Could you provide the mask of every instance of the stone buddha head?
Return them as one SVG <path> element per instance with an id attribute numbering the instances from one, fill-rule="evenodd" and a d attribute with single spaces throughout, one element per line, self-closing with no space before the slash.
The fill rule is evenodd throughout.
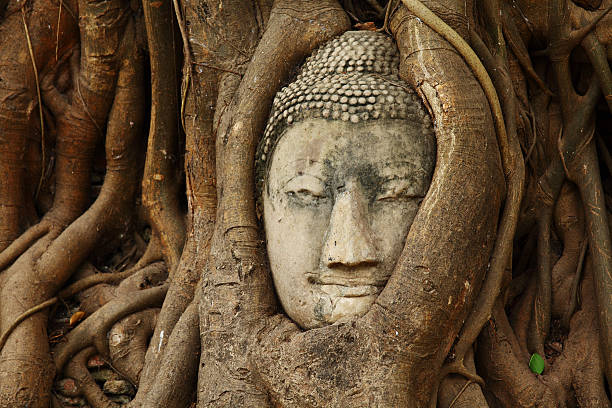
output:
<path id="1" fill-rule="evenodd" d="M 257 151 L 256 176 L 260 210 L 263 214 L 268 256 L 275 288 L 285 312 L 302 328 L 309 329 L 353 319 L 366 313 L 386 284 L 404 247 L 407 234 L 421 202 L 428 190 L 434 168 L 436 143 L 430 118 L 417 96 L 398 74 L 399 57 L 395 42 L 383 34 L 367 31 L 346 32 L 318 49 L 308 58 L 294 81 L 277 94 L 265 132 Z"/>

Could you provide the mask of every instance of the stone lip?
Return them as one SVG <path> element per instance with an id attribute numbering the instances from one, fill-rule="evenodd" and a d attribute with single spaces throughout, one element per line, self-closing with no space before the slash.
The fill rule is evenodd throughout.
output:
<path id="1" fill-rule="evenodd" d="M 330 284 L 321 284 L 321 290 L 325 293 L 331 295 L 350 298 L 353 297 L 357 297 L 370 296 L 379 294 L 382 290 L 384 286 L 366 285 L 357 285 L 353 286 Z"/>
<path id="2" fill-rule="evenodd" d="M 324 273 L 310 273 L 306 274 L 309 283 L 320 286 L 322 291 L 329 294 L 340 294 L 345 297 L 352 297 L 367 296 L 377 294 L 381 292 L 389 278 L 389 275 L 381 277 L 372 277 L 356 276 L 354 277 L 340 276 L 338 274 L 322 272 Z"/>

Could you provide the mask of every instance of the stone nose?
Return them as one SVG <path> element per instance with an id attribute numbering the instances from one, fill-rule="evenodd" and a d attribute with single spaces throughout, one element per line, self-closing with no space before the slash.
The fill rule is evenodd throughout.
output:
<path id="1" fill-rule="evenodd" d="M 366 200 L 356 183 L 351 183 L 346 186 L 346 189 L 338 194 L 333 207 L 322 253 L 322 263 L 329 268 L 344 266 L 352 267 L 374 265 L 379 262 L 378 255 L 370 227 Z"/>

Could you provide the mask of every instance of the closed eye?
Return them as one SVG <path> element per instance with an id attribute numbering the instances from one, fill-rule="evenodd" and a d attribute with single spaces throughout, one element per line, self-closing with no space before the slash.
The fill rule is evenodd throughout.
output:
<path id="1" fill-rule="evenodd" d="M 325 186 L 322 180 L 317 177 L 305 174 L 301 174 L 293 178 L 287 182 L 284 188 L 285 194 L 291 199 L 296 200 L 301 203 L 306 205 L 313 204 L 317 204 L 321 201 L 326 199 L 327 197 Z"/>
<path id="2" fill-rule="evenodd" d="M 422 198 L 424 196 L 418 187 L 413 184 L 410 180 L 403 178 L 396 178 L 384 182 L 380 191 L 376 198 L 376 201 L 404 201 L 417 198 Z"/>

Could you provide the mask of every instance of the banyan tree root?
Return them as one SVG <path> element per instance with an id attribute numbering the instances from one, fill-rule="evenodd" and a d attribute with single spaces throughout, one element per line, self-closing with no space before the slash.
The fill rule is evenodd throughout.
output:
<path id="1" fill-rule="evenodd" d="M 184 44 L 185 54 L 185 77 L 192 78 L 187 85 L 198 89 L 183 89 L 183 94 L 187 93 L 187 110 L 194 113 L 185 123 L 186 139 L 185 171 L 187 182 L 186 194 L 188 202 L 187 224 L 186 233 L 181 234 L 181 214 L 175 211 L 177 194 L 170 182 L 171 177 L 166 180 L 149 181 L 147 193 L 150 200 L 149 214 L 153 224 L 165 238 L 164 247 L 171 274 L 171 284 L 158 319 L 146 356 L 137 394 L 130 406 L 183 406 L 189 402 L 196 384 L 181 376 L 191 374 L 190 380 L 197 378 L 197 369 L 187 370 L 185 359 L 194 358 L 189 351 L 178 352 L 176 347 L 167 348 L 170 341 L 182 344 L 191 344 L 195 350 L 200 347 L 190 339 L 197 336 L 197 324 L 188 330 L 183 329 L 175 333 L 175 325 L 184 320 L 192 321 L 194 311 L 185 311 L 194 299 L 194 293 L 210 249 L 210 239 L 217 211 L 215 165 L 215 135 L 212 128 L 213 111 L 206 108 L 202 113 L 193 103 L 194 95 L 207 101 L 203 104 L 210 107 L 216 96 L 212 79 L 196 74 L 191 65 L 190 44 Z M 156 107 L 152 113 L 150 151 L 152 155 L 145 177 L 154 173 L 173 177 L 171 162 L 177 158 L 163 157 L 161 165 L 153 158 L 160 153 L 155 144 L 176 144 L 177 105 L 166 107 L 168 99 L 176 101 L 176 74 L 168 65 L 166 56 L 174 51 L 167 32 L 170 28 L 173 16 L 169 3 L 161 7 L 154 6 L 152 2 L 144 2 L 149 45 L 155 99 L 153 105 L 162 104 L 165 108 Z M 175 372 L 172 365 L 186 367 L 177 377 L 167 374 Z M 199 86 L 200 78 L 207 88 L 203 95 Z M 233 35 L 240 35 L 240 31 L 232 29 Z M 180 260 L 176 257 L 181 248 Z M 183 235 L 187 238 L 183 247 Z M 168 202 L 172 205 L 162 205 Z"/>
<path id="2" fill-rule="evenodd" d="M 144 361 L 144 356 L 160 310 L 156 308 L 137 311 L 148 304 L 154 305 L 161 302 L 159 290 L 149 291 L 147 295 L 134 294 L 147 285 L 155 285 L 165 280 L 167 276 L 166 269 L 163 263 L 157 263 L 141 269 L 128 277 L 117 287 L 103 285 L 90 296 L 95 297 L 96 302 L 81 303 L 81 310 L 88 309 L 87 313 L 93 315 L 84 320 L 76 331 L 83 330 L 83 335 L 68 335 L 64 340 L 68 342 L 78 343 L 76 349 L 91 343 L 99 347 L 88 347 L 83 350 L 93 349 L 95 353 L 99 353 L 98 349 L 102 348 L 101 353 L 109 352 L 106 357 L 112 364 L 113 369 L 118 371 L 133 384 L 138 384 Z M 98 386 L 94 384 L 96 389 L 91 391 L 92 397 L 85 393 L 90 405 L 97 406 L 91 400 L 100 400 L 97 396 L 102 395 Z M 70 377 L 75 378 L 69 369 L 79 360 L 80 352 L 66 365 L 65 373 Z M 70 344 L 63 343 L 54 352 L 59 353 L 65 348 L 72 349 Z M 139 298 L 135 303 L 127 303 L 128 310 L 124 309 L 126 297 L 130 299 Z M 104 311 L 94 312 L 110 302 L 111 303 Z M 126 318 L 117 317 L 127 314 Z M 93 303 L 104 303 L 97 305 Z"/>
<path id="3" fill-rule="evenodd" d="M 147 309 L 140 312 L 132 314 L 116 323 L 108 333 L 109 351 L 109 355 L 113 367 L 117 370 L 133 384 L 138 384 L 144 363 L 144 359 L 148 344 L 156 323 L 159 309 Z"/>
<path id="4" fill-rule="evenodd" d="M 109 357 L 107 334 L 114 324 L 123 318 L 133 313 L 149 308 L 159 306 L 163 300 L 168 289 L 168 284 L 130 293 L 107 303 L 65 336 L 65 340 L 54 349 L 54 360 L 56 369 L 60 371 L 71 357 L 76 353 L 93 344 L 103 357 Z"/>
<path id="5" fill-rule="evenodd" d="M 583 259 L 586 245 L 584 215 L 581 199 L 575 187 L 566 183 L 562 189 L 555 210 L 555 225 L 563 244 L 563 253 L 552 269 L 551 279 L 552 295 L 552 301 L 551 318 L 562 319 L 567 315 L 572 316 L 575 310 L 568 310 L 573 298 L 577 298 L 577 293 L 574 293 L 574 277 L 581 266 Z"/>
<path id="6" fill-rule="evenodd" d="M 17 317 L 14 322 L 4 330 L 0 336 L 0 348 L 1 350 L 13 330 L 23 321 L 33 315 L 54 305 L 61 300 L 69 298 L 83 291 L 86 292 L 81 295 L 81 310 L 86 313 L 92 313 L 111 299 L 116 297 L 127 290 L 134 290 L 133 286 L 125 285 L 134 279 L 127 279 L 136 274 L 137 278 L 144 275 L 148 283 L 160 282 L 166 279 L 167 275 L 165 266 L 161 263 L 153 264 L 141 268 L 140 265 L 144 265 L 151 260 L 153 255 L 149 256 L 145 253 L 135 266 L 125 271 L 116 273 L 100 273 L 88 276 L 68 286 L 60 291 L 58 295 L 29 309 Z M 117 291 L 111 284 L 115 283 L 123 281 Z M 155 278 L 159 274 L 163 275 L 163 279 Z M 96 299 L 92 301 L 87 301 L 92 298 Z M 148 276 L 152 272 L 152 276 Z M 88 288 L 92 288 L 89 292 Z"/>
<path id="7" fill-rule="evenodd" d="M 154 387 L 144 396 L 142 406 L 177 408 L 188 406 L 190 402 L 194 400 L 194 394 L 196 387 L 200 354 L 199 349 L 200 345 L 199 328 L 198 301 L 194 300 L 186 309 L 173 329 L 172 333 L 167 341 L 166 352 L 161 356 Z M 157 343 L 157 339 L 153 339 L 153 343 Z"/>
<path id="8" fill-rule="evenodd" d="M 605 9 L 595 15 L 574 31 L 569 30 L 567 7 L 563 1 L 552 5 L 549 39 L 551 45 L 547 51 L 556 70 L 557 87 L 560 91 L 562 111 L 570 106 L 581 106 L 578 111 L 564 111 L 566 127 L 563 131 L 564 138 L 560 141 L 559 151 L 562 156 L 560 160 L 555 157 L 546 173 L 542 176 L 539 185 L 543 188 L 540 197 L 538 220 L 538 271 L 536 284 L 529 285 L 528 298 L 532 299 L 522 305 L 532 304 L 532 316 L 525 318 L 524 308 L 517 326 L 524 328 L 518 332 L 528 333 L 529 342 L 515 344 L 517 349 L 536 351 L 544 356 L 544 341 L 549 332 L 554 296 L 572 299 L 571 288 L 576 286 L 572 278 L 567 279 L 559 278 L 560 274 L 578 276 L 585 246 L 579 243 L 584 239 L 580 231 L 570 232 L 564 238 L 564 254 L 553 270 L 550 263 L 553 208 L 567 172 L 578 178 L 581 194 L 588 194 L 591 204 L 587 204 L 587 217 L 591 216 L 592 220 L 589 224 L 597 246 L 596 263 L 600 265 L 597 269 L 606 270 L 610 240 L 605 215 L 601 202 L 603 195 L 601 191 L 596 157 L 589 145 L 593 141 L 583 132 L 593 124 L 592 113 L 600 90 L 596 81 L 592 81 L 588 91 L 582 96 L 578 96 L 572 88 L 568 67 L 569 53 L 610 9 Z M 472 33 L 472 42 L 493 78 L 502 99 L 509 129 L 515 126 L 516 110 L 515 97 L 512 93 L 513 85 L 509 80 L 510 73 L 503 59 L 504 51 L 501 24 L 491 24 L 502 15 L 498 13 L 489 13 L 487 20 L 493 27 L 492 41 L 495 55 L 501 63 L 497 62 L 477 36 Z M 609 292 L 606 274 L 601 272 L 600 295 Z M 552 387 L 554 395 L 562 395 L 557 389 L 564 390 L 569 386 L 565 383 Z M 599 300 L 605 312 L 600 317 L 605 322 L 609 301 Z M 471 340 L 465 342 L 462 333 L 455 350 L 470 344 Z M 606 67 L 599 63 L 598 76 L 607 78 Z M 609 324 L 601 323 L 604 345 Z M 474 308 L 477 314 L 487 310 L 478 302 Z M 486 2 L 485 9 L 494 8 L 496 2 Z M 512 329 L 507 329 L 507 336 L 513 336 Z M 481 293 L 486 295 L 490 292 L 483 288 Z M 521 384 L 514 384 L 515 389 L 521 389 Z M 565 287 L 560 287 L 559 280 L 564 282 Z M 604 356 L 609 356 L 609 352 L 604 350 Z M 517 371 L 511 374 L 516 376 L 521 374 Z M 560 231 L 565 235 L 563 226 Z M 464 328 L 469 326 L 469 319 Z"/>
<path id="9" fill-rule="evenodd" d="M 568 338 L 563 342 L 562 350 L 558 356 L 547 360 L 545 371 L 540 378 L 531 372 L 528 366 L 528 356 L 521 351 L 504 312 L 500 306 L 496 307 L 493 317 L 481 335 L 478 345 L 478 356 L 479 368 L 487 382 L 486 387 L 494 396 L 497 403 L 501 406 L 525 407 L 537 405 L 543 407 L 573 406 L 586 407 L 609 407 L 610 403 L 604 388 L 604 368 L 600 358 L 599 333 L 596 316 L 597 310 L 592 271 L 592 267 L 587 260 L 586 272 L 582 282 L 581 291 L 582 306 L 572 317 Z"/>
<path id="10" fill-rule="evenodd" d="M 451 373 L 459 373 L 481 384 L 483 380 L 464 366 L 464 359 L 467 352 L 490 316 L 493 305 L 501 290 L 503 280 L 512 249 L 512 243 L 516 228 L 520 204 L 522 199 L 524 178 L 524 164 L 517 135 L 516 117 L 517 109 L 512 85 L 509 78 L 504 43 L 501 33 L 501 22 L 496 11 L 500 9 L 500 3 L 496 1 L 487 2 L 484 8 L 492 14 L 491 24 L 496 26 L 494 32 L 499 33 L 499 38 L 494 38 L 498 48 L 495 59 L 485 46 L 475 46 L 483 63 L 457 33 L 420 2 L 412 0 L 408 1 L 403 2 L 410 11 L 452 44 L 462 56 L 478 80 L 486 96 L 493 115 L 503 168 L 507 183 L 507 194 L 489 270 L 472 311 L 462 328 L 457 343 L 454 348 L 454 360 L 445 365 L 440 374 L 441 379 Z M 437 393 L 434 389 L 430 405 L 436 406 Z M 480 45 L 477 36 L 471 31 L 472 44 Z M 457 29 L 465 31 L 465 27 L 461 24 Z M 500 104 L 500 100 L 503 105 L 503 112 Z M 490 78 L 488 72 L 493 73 Z"/>
<path id="11" fill-rule="evenodd" d="M 478 371 L 486 379 L 486 389 L 494 394 L 502 406 L 532 406 L 534 401 L 538 402 L 539 406 L 548 407 L 557 407 L 557 401 L 554 393 L 542 384 L 538 379 L 529 369 L 528 360 L 516 340 L 499 300 L 493 311 L 492 319 L 485 328 L 479 339 L 477 361 L 479 362 Z M 488 371 L 489 366 L 493 366 L 492 361 L 495 361 L 495 367 L 490 368 L 496 372 Z M 512 396 L 500 395 L 506 392 Z"/>
<path id="12" fill-rule="evenodd" d="M 177 112 L 178 106 L 178 60 L 174 42 L 173 8 L 171 2 L 158 3 L 151 1 L 143 1 L 143 5 L 150 61 L 152 85 L 151 118 L 144 173 L 142 182 L 143 188 L 143 204 L 147 211 L 148 218 L 154 232 L 160 239 L 164 256 L 171 275 L 173 275 L 178 265 L 185 238 L 184 214 L 179 205 L 179 174 L 177 165 L 179 161 L 179 125 Z"/>
<path id="13" fill-rule="evenodd" d="M 603 190 L 594 138 L 595 110 L 602 89 L 598 78 L 602 74 L 594 74 L 590 79 L 585 94 L 579 93 L 572 82 L 569 63 L 571 52 L 582 43 L 583 39 L 596 28 L 598 22 L 612 10 L 612 3 L 586 21 L 581 21 L 578 27 L 573 30 L 570 21 L 570 14 L 563 3 L 550 5 L 550 38 L 546 54 L 550 59 L 558 88 L 560 108 L 564 122 L 564 128 L 559 141 L 559 150 L 565 173 L 578 186 L 584 207 L 587 234 L 589 242 L 589 252 L 593 267 L 593 277 L 598 309 L 599 333 L 607 381 L 612 384 L 612 304 L 610 300 L 612 293 L 612 277 L 609 272 L 612 268 L 612 242 L 605 208 Z"/>
<path id="14" fill-rule="evenodd" d="M 135 271 L 126 271 L 131 273 L 120 282 L 117 286 L 109 284 L 110 282 L 100 284 L 92 287 L 80 293 L 77 298 L 80 303 L 80 309 L 87 314 L 92 314 L 110 301 L 120 297 L 124 297 L 136 291 L 146 288 L 159 285 L 164 283 L 168 277 L 168 272 L 164 262 L 157 262 Z M 75 286 L 80 282 L 75 282 Z"/>
<path id="15" fill-rule="evenodd" d="M 81 49 L 79 53 L 80 63 L 73 66 L 72 91 L 65 95 L 56 90 L 51 83 L 44 96 L 57 120 L 57 135 L 56 188 L 53 206 L 46 214 L 41 223 L 50 225 L 48 233 L 39 239 L 17 259 L 2 275 L 2 302 L 0 306 L 1 327 L 3 331 L 24 311 L 54 296 L 101 239 L 122 230 L 126 227 L 138 182 L 137 171 L 139 133 L 142 120 L 142 110 L 139 102 L 142 97 L 142 68 L 134 40 L 134 28 L 124 4 L 116 0 L 102 4 L 85 2 L 79 6 L 81 25 Z M 40 312 L 21 323 L 13 332 L 2 349 L 0 364 L 0 406 L 47 406 L 53 372 L 50 365 L 49 347 L 46 335 L 47 312 Z M 95 203 L 86 211 L 89 201 L 90 174 L 93 155 L 105 127 L 107 131 L 106 144 L 106 175 L 102 189 Z M 45 367 L 41 370 L 40 361 Z"/>
<path id="16" fill-rule="evenodd" d="M 437 398 L 437 403 L 439 408 L 470 408 L 474 407 L 483 408 L 488 408 L 489 406 L 484 396 L 480 385 L 472 380 L 456 374 L 451 374 L 442 379 Z M 474 354 L 472 349 L 469 349 L 465 357 L 465 367 L 471 372 L 476 372 L 474 361 Z"/>
<path id="17" fill-rule="evenodd" d="M 88 347 L 77 354 L 65 368 L 64 373 L 75 381 L 79 394 L 85 397 L 91 408 L 120 408 L 119 404 L 112 401 L 105 395 L 97 384 L 87 368 L 87 360 L 96 353 L 95 347 Z"/>
<path id="18" fill-rule="evenodd" d="M 40 150 L 42 131 L 46 130 L 46 139 L 52 139 L 56 136 L 51 126 L 45 129 L 48 124 L 41 123 L 40 112 L 40 102 L 36 90 L 36 75 L 44 69 L 57 69 L 66 72 L 56 58 L 51 59 L 51 46 L 56 31 L 62 30 L 67 37 L 58 48 L 59 61 L 73 47 L 78 36 L 78 27 L 75 21 L 65 13 L 64 18 L 48 22 L 43 17 L 49 13 L 57 13 L 57 6 L 53 3 L 41 1 L 31 1 L 26 4 L 12 1 L 5 11 L 0 5 L 0 16 L 6 11 L 5 17 L 0 17 L 0 52 L 3 56 L 0 62 L 0 172 L 3 176 L 0 181 L 0 253 L 29 226 L 36 222 L 35 200 L 29 198 L 35 196 L 37 186 L 47 163 L 41 163 L 42 159 Z M 66 0 L 67 8 L 72 7 L 75 2 Z M 1 261 L 2 269 L 7 266 Z M 31 242 L 22 251 L 26 249 Z"/>
<path id="19" fill-rule="evenodd" d="M 182 319 L 192 319 L 184 317 L 188 305 L 193 301 L 195 289 L 198 282 L 200 268 L 194 253 L 196 248 L 201 244 L 207 250 L 206 235 L 200 242 L 197 236 L 189 234 L 182 258 L 174 275 L 170 280 L 170 285 L 161 310 L 156 322 L 144 361 L 143 373 L 145 378 L 139 384 L 139 392 L 133 402 L 133 406 L 138 406 L 142 398 L 151 398 L 151 394 L 159 392 L 161 382 L 168 382 L 168 373 L 160 370 L 165 361 L 169 359 L 179 364 L 184 356 L 178 353 L 175 348 L 167 348 L 173 335 L 175 326 Z M 185 381 L 165 387 L 160 395 L 166 395 L 190 384 Z M 192 336 L 188 335 L 178 341 L 189 343 Z M 168 403 L 178 404 L 180 399 L 172 398 Z M 191 395 L 191 391 L 185 390 L 184 395 Z M 197 331 L 197 325 L 193 325 L 193 330 Z M 193 348 L 198 349 L 196 343 Z M 193 373 L 194 378 L 198 373 Z M 153 389 L 148 388 L 153 385 Z"/>
<path id="20" fill-rule="evenodd" d="M 404 8 L 399 8 L 391 18 L 391 29 L 402 51 L 410 57 L 400 63 L 400 73 L 411 82 L 425 101 L 436 121 L 436 133 L 438 140 L 438 167 L 441 163 L 440 145 L 447 142 L 445 135 L 453 129 L 469 127 L 476 122 L 483 123 L 483 118 L 461 119 L 467 114 L 461 109 L 472 104 L 462 100 L 464 90 L 458 91 L 451 86 L 445 85 L 449 77 L 462 78 L 455 81 L 464 82 L 468 78 L 475 83 L 465 88 L 473 92 L 472 97 L 484 97 L 471 72 L 487 72 L 478 68 L 478 61 L 473 61 L 475 55 L 466 53 L 465 61 L 470 62 L 469 69 L 461 57 L 457 63 L 457 69 L 438 68 L 430 69 L 439 60 L 446 60 L 441 54 L 451 53 L 453 58 L 457 58 L 456 52 L 465 53 L 459 37 L 447 28 L 439 27 L 434 19 L 426 23 L 434 29 L 423 28 L 423 23 Z M 492 303 L 499 292 L 511 248 L 511 238 L 514 234 L 517 214 L 522 192 L 522 160 L 515 133 L 511 132 L 506 136 L 503 113 L 496 104 L 496 93 L 486 73 L 477 77 L 486 95 L 494 117 L 504 172 L 508 180 L 508 193 L 491 262 L 491 267 L 472 312 L 465 324 L 455 349 L 456 360 L 438 375 L 444 376 L 448 372 L 458 372 L 477 381 L 478 377 L 463 367 L 463 358 L 487 317 Z M 447 11 L 444 16 L 458 33 L 467 36 L 467 24 L 463 18 L 469 11 L 461 1 L 452 5 L 452 12 Z M 457 298 L 467 301 L 466 309 L 451 295 L 456 313 L 466 313 L 473 300 L 461 295 Z M 488 130 L 485 124 L 482 129 L 470 129 L 482 143 L 488 144 Z M 438 385 L 436 380 L 428 377 L 423 383 L 432 384 L 434 391 Z M 421 388 L 414 393 L 424 399 L 427 389 Z M 409 2 L 411 11 L 418 12 L 418 2 Z M 440 34 L 445 38 L 456 38 L 452 46 L 441 39 Z M 498 153 L 493 153 L 484 160 L 492 161 L 491 166 L 496 166 L 494 157 Z M 441 346 L 442 353 L 448 353 L 451 343 Z M 481 282 L 477 277 L 474 281 L 461 277 L 455 281 Z M 476 200 L 481 192 L 472 192 L 469 197 Z M 459 327 L 447 327 L 448 335 L 454 337 L 451 333 Z M 437 393 L 429 391 L 434 405 Z M 448 114 L 451 106 L 456 110 L 453 114 Z M 462 274 L 457 270 L 451 274 Z M 493 172 L 494 177 L 500 174 Z M 482 274 L 484 269 L 477 272 Z"/>

